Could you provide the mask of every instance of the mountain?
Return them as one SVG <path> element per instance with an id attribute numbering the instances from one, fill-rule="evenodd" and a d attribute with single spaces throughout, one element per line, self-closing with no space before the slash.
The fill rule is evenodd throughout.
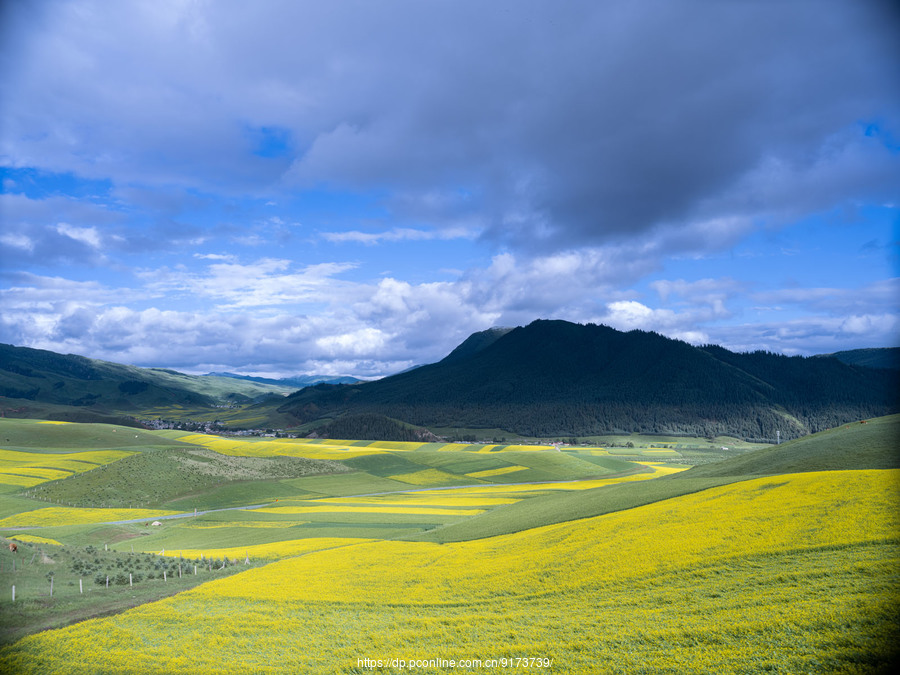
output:
<path id="1" fill-rule="evenodd" d="M 76 355 L 62 355 L 50 351 L 0 344 L 0 396 L 10 399 L 81 409 L 80 421 L 91 421 L 90 411 L 102 416 L 112 411 L 122 414 L 160 406 L 198 406 L 205 407 L 248 403 L 271 394 L 285 395 L 295 388 L 248 382 L 220 377 L 195 376 L 164 369 L 141 368 L 92 359 Z"/>
<path id="2" fill-rule="evenodd" d="M 349 376 L 303 375 L 277 379 L 261 377 L 241 375 L 229 372 L 212 372 L 205 375 L 211 377 L 221 377 L 254 382 L 282 387 L 288 387 L 294 389 L 299 389 L 319 383 L 336 384 L 353 384 L 362 381 L 357 378 Z"/>
<path id="3" fill-rule="evenodd" d="M 897 412 L 897 373 L 849 365 L 835 359 L 789 357 L 765 352 L 734 353 L 717 346 L 697 347 L 650 332 L 621 332 L 606 326 L 542 320 L 498 334 L 475 334 L 440 362 L 373 382 L 349 386 L 316 385 L 290 395 L 278 410 L 303 423 L 320 418 L 367 412 L 385 415 L 422 427 L 498 428 L 528 436 L 586 435 L 627 432 L 703 435 L 728 435 L 757 440 L 787 439 L 859 419 Z"/>
<path id="4" fill-rule="evenodd" d="M 513 329 L 505 327 L 495 327 L 483 331 L 477 332 L 471 335 L 462 343 L 451 352 L 448 356 L 443 359 L 444 363 L 463 360 L 488 347 Z"/>
<path id="5" fill-rule="evenodd" d="M 850 350 L 820 355 L 820 357 L 832 357 L 848 365 L 852 365 L 895 370 L 900 370 L 900 346 L 890 348 L 874 348 Z"/>

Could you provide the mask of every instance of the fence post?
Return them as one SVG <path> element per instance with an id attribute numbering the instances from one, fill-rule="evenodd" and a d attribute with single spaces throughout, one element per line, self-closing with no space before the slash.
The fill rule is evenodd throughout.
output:
<path id="1" fill-rule="evenodd" d="M 130 571 L 129 576 L 129 583 L 130 587 L 133 587 L 132 577 L 132 573 Z"/>
<path id="2" fill-rule="evenodd" d="M 83 580 L 81 577 L 79 580 L 79 586 L 80 594 L 83 594 Z"/>
<path id="3" fill-rule="evenodd" d="M 109 583 L 109 578 L 107 574 L 106 579 L 106 589 L 108 589 Z"/>
<path id="4" fill-rule="evenodd" d="M 165 569 L 164 571 L 164 582 L 168 581 L 167 580 L 167 573 Z"/>
<path id="5" fill-rule="evenodd" d="M 52 597 L 53 593 L 53 584 L 54 578 L 52 575 L 50 578 L 50 597 Z"/>
<path id="6" fill-rule="evenodd" d="M 15 600 L 15 585 L 12 585 L 12 601 L 14 604 Z"/>

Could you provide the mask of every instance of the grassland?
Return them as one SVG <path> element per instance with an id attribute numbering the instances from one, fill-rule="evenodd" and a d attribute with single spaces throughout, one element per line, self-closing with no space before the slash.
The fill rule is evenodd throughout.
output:
<path id="1" fill-rule="evenodd" d="M 31 633 L 66 625 L 74 621 L 112 614 L 186 590 L 212 579 L 221 578 L 256 565 L 256 560 L 245 566 L 242 559 L 233 565 L 226 564 L 222 555 L 200 561 L 199 556 L 174 559 L 153 555 L 109 551 L 102 546 L 67 547 L 46 537 L 17 534 L 10 537 L 18 546 L 18 553 L 11 553 L 5 545 L 0 552 L 0 575 L 8 584 L 4 584 L 4 593 L 10 593 L 0 612 L 0 643 L 7 644 Z M 18 600 L 13 604 L 11 597 L 14 584 Z M 51 576 L 54 582 L 51 595 Z"/>
<path id="2" fill-rule="evenodd" d="M 365 672 L 359 658 L 476 659 L 526 656 L 550 659 L 559 672 L 869 672 L 887 663 L 896 629 L 898 538 L 896 503 L 898 471 L 854 471 L 798 474 L 750 480 L 591 519 L 537 528 L 522 533 L 448 545 L 407 542 L 371 542 L 319 551 L 268 565 L 122 614 L 32 636 L 0 651 L 0 663 L 19 672 Z"/>
<path id="3" fill-rule="evenodd" d="M 0 672 L 372 672 L 358 658 L 475 659 L 534 657 L 552 659 L 555 672 L 876 672 L 890 661 L 898 633 L 900 538 L 900 464 L 896 442 L 900 417 L 894 415 L 683 470 L 692 450 L 657 442 L 631 449 L 577 446 L 557 449 L 490 445 L 390 444 L 369 442 L 229 439 L 176 432 L 139 433 L 134 445 L 113 445 L 119 431 L 103 430 L 101 449 L 129 453 L 105 468 L 42 484 L 63 490 L 104 471 L 124 486 L 124 475 L 109 471 L 135 461 L 203 457 L 216 466 L 215 484 L 171 490 L 162 506 L 190 514 L 159 525 L 114 522 L 112 509 L 73 508 L 43 527 L 10 528 L 49 506 L 14 490 L 0 495 L 0 515 L 22 545 L 82 559 L 89 544 L 102 561 L 213 559 L 249 560 L 251 568 L 172 597 L 152 602 L 172 588 L 146 578 L 132 599 L 123 588 L 92 587 L 89 599 L 81 598 L 72 566 L 56 565 L 55 582 L 74 597 L 46 597 L 46 565 L 33 564 L 40 575 L 17 590 L 17 604 L 31 607 L 26 629 L 7 634 L 9 640 L 51 623 L 55 626 L 145 602 L 123 613 L 24 637 L 0 649 Z M 343 470 L 318 475 L 263 474 L 277 462 L 301 458 L 338 463 Z M 19 445 L 5 451 L 37 453 L 28 431 L 18 427 Z M 0 570 L 1 589 L 24 571 Z M 0 596 L 0 612 L 20 609 Z M 460 672 L 456 669 L 425 668 L 413 672 Z M 497 672 L 483 664 L 470 672 Z M 58 445 L 47 457 L 63 457 Z M 374 672 L 400 672 L 388 665 Z"/>

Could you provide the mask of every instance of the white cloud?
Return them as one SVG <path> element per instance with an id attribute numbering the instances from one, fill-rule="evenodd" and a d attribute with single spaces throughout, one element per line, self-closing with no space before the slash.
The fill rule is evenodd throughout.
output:
<path id="1" fill-rule="evenodd" d="M 295 271 L 293 263 L 287 259 L 264 258 L 250 264 L 242 264 L 235 262 L 217 262 L 208 266 L 202 273 L 183 269 L 143 271 L 139 275 L 147 281 L 147 290 L 159 294 L 183 294 L 214 300 L 222 309 L 255 308 L 280 305 L 334 302 L 352 289 L 352 285 L 333 278 L 356 267 L 354 263 L 322 263 L 310 265 Z"/>
<path id="2" fill-rule="evenodd" d="M 380 330 L 375 328 L 363 328 L 347 333 L 323 336 L 315 340 L 316 346 L 320 348 L 320 355 L 336 358 L 370 357 L 374 354 L 382 352 L 388 340 L 388 336 Z"/>
<path id="3" fill-rule="evenodd" d="M 390 230 L 381 232 L 344 231 L 338 232 L 323 232 L 319 236 L 328 241 L 335 243 L 345 243 L 349 242 L 373 245 L 385 242 L 446 240 L 457 239 L 473 239 L 478 236 L 478 232 L 458 227 L 438 230 L 423 230 L 411 228 L 394 228 Z"/>
<path id="4" fill-rule="evenodd" d="M 100 249 L 102 243 L 98 232 L 95 227 L 80 227 L 69 225 L 71 224 L 60 222 L 55 229 L 61 234 L 74 240 L 85 244 L 95 249 Z"/>
<path id="5" fill-rule="evenodd" d="M 15 233 L 5 233 L 0 236 L 0 243 L 6 246 L 31 252 L 34 248 L 34 243 L 32 239 L 25 234 Z"/>

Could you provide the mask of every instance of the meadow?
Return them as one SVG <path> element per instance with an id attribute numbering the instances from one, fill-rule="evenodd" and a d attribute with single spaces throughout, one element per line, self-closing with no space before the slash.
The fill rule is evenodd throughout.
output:
<path id="1" fill-rule="evenodd" d="M 319 473 L 261 479 L 243 464 L 191 496 L 153 487 L 160 495 L 139 518 L 154 518 L 176 510 L 188 517 L 123 523 L 119 509 L 49 505 L 29 495 L 42 485 L 60 500 L 96 470 L 0 494 L 0 532 L 51 558 L 80 559 L 91 545 L 93 567 L 122 561 L 207 561 L 206 577 L 189 579 L 191 589 L 157 601 L 167 582 L 144 578 L 133 609 L 21 637 L 0 648 L 0 671 L 29 673 L 148 672 L 459 672 L 491 672 L 520 669 L 565 672 L 776 672 L 869 673 L 885 667 L 896 654 L 900 592 L 900 467 L 894 443 L 900 418 L 894 416 L 820 434 L 686 470 L 679 448 L 649 445 L 625 456 L 600 446 L 564 448 L 497 446 L 227 439 L 172 431 L 148 434 L 167 443 L 104 448 L 131 453 L 104 466 L 125 465 L 140 453 L 161 461 L 191 449 L 256 459 L 299 458 L 341 465 Z M 46 570 L 54 568 L 58 587 L 75 596 L 74 567 L 35 562 L 10 572 L 11 553 L 3 550 L 0 577 L 6 586 L 22 578 L 34 608 L 29 631 L 99 614 L 90 605 L 130 587 L 97 587 L 80 611 L 64 597 L 46 598 Z M 26 436 L 3 451 L 41 454 Z M 37 465 L 53 469 L 63 456 L 58 447 Z M 0 597 L 4 617 L 18 607 Z"/>

